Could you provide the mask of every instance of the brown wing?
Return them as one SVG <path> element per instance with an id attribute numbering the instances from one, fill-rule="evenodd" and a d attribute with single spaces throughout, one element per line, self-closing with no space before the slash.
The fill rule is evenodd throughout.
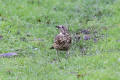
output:
<path id="1" fill-rule="evenodd" d="M 54 48 L 58 49 L 59 50 L 68 50 L 70 46 L 71 42 L 71 37 L 68 35 L 58 34 L 55 38 L 54 44 Z"/>

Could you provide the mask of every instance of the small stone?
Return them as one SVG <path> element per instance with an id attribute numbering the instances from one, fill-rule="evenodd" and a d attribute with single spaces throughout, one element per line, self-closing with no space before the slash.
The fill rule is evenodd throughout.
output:
<path id="1" fill-rule="evenodd" d="M 98 41 L 95 37 L 94 40 L 95 43 Z"/>
<path id="2" fill-rule="evenodd" d="M 0 54 L 0 57 L 9 57 L 19 55 L 16 53 L 2 53 L 4 54 Z"/>
<path id="3" fill-rule="evenodd" d="M 81 30 L 81 33 L 86 34 L 90 34 L 90 31 L 88 30 Z"/>
<path id="4" fill-rule="evenodd" d="M 91 36 L 90 35 L 86 35 L 82 38 L 85 40 L 90 40 L 91 38 Z"/>
<path id="5" fill-rule="evenodd" d="M 4 38 L 2 37 L 4 36 L 0 35 L 0 39 Z"/>

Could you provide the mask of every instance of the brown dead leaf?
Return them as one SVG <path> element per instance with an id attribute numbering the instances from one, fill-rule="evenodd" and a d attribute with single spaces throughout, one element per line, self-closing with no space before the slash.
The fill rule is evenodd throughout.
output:
<path id="1" fill-rule="evenodd" d="M 84 77 L 86 75 L 84 74 L 77 74 L 77 78 Z"/>

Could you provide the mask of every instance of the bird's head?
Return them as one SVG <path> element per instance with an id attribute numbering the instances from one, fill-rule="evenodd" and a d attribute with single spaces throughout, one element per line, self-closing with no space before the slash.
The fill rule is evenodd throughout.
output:
<path id="1" fill-rule="evenodd" d="M 62 34 L 68 33 L 68 29 L 64 26 L 63 25 L 59 25 L 55 27 L 60 30 L 60 33 L 64 33 Z"/>

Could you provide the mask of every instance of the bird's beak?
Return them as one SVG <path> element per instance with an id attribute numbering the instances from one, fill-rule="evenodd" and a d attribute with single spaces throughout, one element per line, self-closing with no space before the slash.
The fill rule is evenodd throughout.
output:
<path id="1" fill-rule="evenodd" d="M 61 27 L 57 26 L 55 27 L 59 29 Z"/>

